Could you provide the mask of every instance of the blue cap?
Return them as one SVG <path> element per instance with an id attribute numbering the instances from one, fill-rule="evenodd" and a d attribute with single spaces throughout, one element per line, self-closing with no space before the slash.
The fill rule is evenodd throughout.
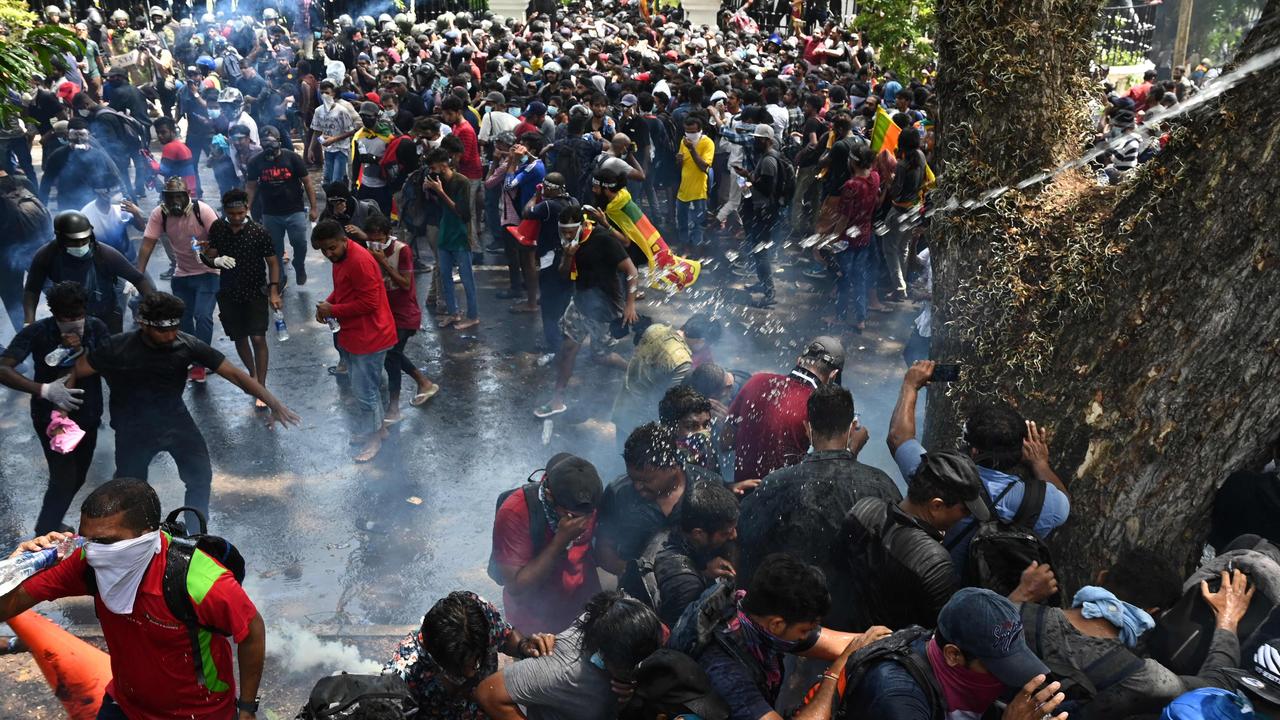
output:
<path id="1" fill-rule="evenodd" d="M 547 108 L 545 104 L 539 101 L 533 101 L 528 106 L 525 112 L 526 116 L 531 115 L 537 116 L 538 115 L 545 115 L 547 111 Z"/>
<path id="2" fill-rule="evenodd" d="M 1023 626 L 1018 609 L 1006 598 L 990 590 L 970 587 L 957 591 L 942 609 L 937 622 L 937 631 L 947 643 L 957 645 L 967 658 L 980 660 L 990 673 L 1010 688 L 1020 688 L 1037 675 L 1049 675 L 1049 669 L 1026 645 Z"/>
<path id="3" fill-rule="evenodd" d="M 1256 717 L 1251 703 L 1241 695 L 1217 688 L 1202 688 L 1181 695 L 1166 707 L 1161 716 L 1161 720 L 1246 720 Z"/>

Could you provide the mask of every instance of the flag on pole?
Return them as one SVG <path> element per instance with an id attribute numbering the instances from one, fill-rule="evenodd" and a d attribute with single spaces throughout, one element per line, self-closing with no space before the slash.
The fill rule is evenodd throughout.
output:
<path id="1" fill-rule="evenodd" d="M 876 117 L 871 138 L 871 145 L 873 152 L 878 154 L 882 149 L 887 150 L 891 153 L 895 152 L 901 130 L 893 121 L 890 116 L 882 106 L 877 108 Z"/>
<path id="2" fill-rule="evenodd" d="M 673 288 L 681 290 L 693 285 L 700 273 L 701 265 L 699 261 L 686 259 L 673 254 L 659 233 L 633 200 L 626 189 L 622 189 L 606 208 L 605 213 L 610 224 L 644 253 L 648 262 L 648 286 L 657 289 Z"/>

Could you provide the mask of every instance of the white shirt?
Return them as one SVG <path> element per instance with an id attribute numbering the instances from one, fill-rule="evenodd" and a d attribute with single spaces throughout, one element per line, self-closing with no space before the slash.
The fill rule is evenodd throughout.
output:
<path id="1" fill-rule="evenodd" d="M 500 133 L 513 131 L 520 123 L 519 119 L 507 112 L 494 110 L 483 115 L 477 137 L 480 142 L 492 142 Z"/>
<path id="2" fill-rule="evenodd" d="M 120 205 L 116 203 L 109 205 L 105 211 L 99 209 L 99 206 L 95 199 L 80 210 L 90 222 L 97 240 L 118 249 L 122 247 L 121 243 L 127 235 L 126 227 L 132 219 L 132 215 L 122 209 Z"/>
<path id="3" fill-rule="evenodd" d="M 322 103 L 314 112 L 311 128 L 322 135 L 332 137 L 343 135 L 359 127 L 360 123 L 357 116 L 353 113 L 345 103 L 336 101 L 331 108 L 326 108 Z M 335 142 L 323 147 L 325 153 L 349 154 L 349 142 Z"/>
<path id="4" fill-rule="evenodd" d="M 233 121 L 229 122 L 228 128 L 238 125 L 245 125 L 249 130 L 249 136 L 253 144 L 260 144 L 257 124 L 251 116 L 242 110 L 240 116 Z"/>
<path id="5" fill-rule="evenodd" d="M 775 145 L 779 146 L 785 140 L 790 118 L 787 109 L 780 105 L 774 104 L 766 107 L 773 121 L 771 124 L 775 132 Z"/>

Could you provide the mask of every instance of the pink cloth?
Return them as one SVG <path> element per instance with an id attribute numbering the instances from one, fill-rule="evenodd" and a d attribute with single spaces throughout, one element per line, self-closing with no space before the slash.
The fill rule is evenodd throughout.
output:
<path id="1" fill-rule="evenodd" d="M 943 690 L 947 706 L 947 712 L 963 711 L 982 715 L 1005 692 L 1005 686 L 992 675 L 971 670 L 964 666 L 954 667 L 948 665 L 935 637 L 927 642 L 928 659 L 936 677 Z"/>
<path id="2" fill-rule="evenodd" d="M 46 431 L 47 435 L 50 439 L 50 448 L 61 454 L 67 454 L 73 451 L 85 436 L 85 431 L 79 427 L 76 422 L 60 411 L 53 411 L 51 415 L 51 419 Z"/>

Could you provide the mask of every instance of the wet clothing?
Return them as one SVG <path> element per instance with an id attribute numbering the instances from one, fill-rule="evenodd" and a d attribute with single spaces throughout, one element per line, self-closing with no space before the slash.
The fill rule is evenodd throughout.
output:
<path id="1" fill-rule="evenodd" d="M 598 542 L 610 544 L 624 561 L 631 561 L 638 557 L 653 536 L 664 528 L 678 527 L 682 513 L 684 496 L 677 502 L 669 515 L 664 515 L 656 502 L 645 499 L 636 491 L 630 478 L 624 474 L 606 486 L 599 505 L 600 532 Z M 701 481 L 723 483 L 719 476 L 696 466 L 686 466 L 685 493 L 693 483 Z"/>
<path id="2" fill-rule="evenodd" d="M 341 349 L 354 354 L 368 354 L 388 350 L 396 344 L 395 323 L 388 302 L 380 268 L 367 249 L 348 238 L 345 258 L 332 264 L 334 290 L 326 299 L 341 327 L 336 340 Z"/>
<path id="3" fill-rule="evenodd" d="M 406 682 L 418 705 L 418 718 L 429 720 L 486 720 L 487 716 L 475 701 L 463 695 L 450 692 L 443 681 L 442 674 L 447 674 L 424 648 L 428 641 L 420 630 L 415 630 L 399 644 L 392 659 L 383 666 L 382 675 L 396 675 Z M 468 593 L 472 602 L 479 605 L 487 627 L 487 645 L 485 653 L 479 660 L 478 680 L 498 672 L 498 654 L 508 641 L 513 630 L 496 607 L 473 593 Z"/>
<path id="4" fill-rule="evenodd" d="M 648 421 L 656 419 L 658 404 L 668 389 L 683 382 L 693 368 L 692 356 L 687 343 L 680 331 L 668 325 L 655 323 L 645 331 L 627 368 L 623 383 L 615 399 L 612 416 L 617 430 L 618 443 L 622 444 L 632 430 Z"/>
<path id="5" fill-rule="evenodd" d="M 222 270 L 218 295 L 219 303 L 232 302 L 255 302 L 266 298 L 268 277 L 265 259 L 276 255 L 266 227 L 250 218 L 246 218 L 245 225 L 239 232 L 235 232 L 227 220 L 221 217 L 211 225 L 209 233 L 209 248 L 217 250 L 219 256 L 226 256 L 236 259 L 236 267 Z"/>
<path id="6" fill-rule="evenodd" d="M 187 590 L 201 628 L 196 631 L 202 646 L 209 648 L 200 660 L 203 678 L 196 678 L 188 630 L 169 610 L 163 595 L 162 579 L 167 565 L 168 535 L 162 535 L 160 552 L 154 556 L 137 591 L 134 609 L 130 615 L 118 615 L 108 610 L 99 597 L 94 596 L 94 607 L 110 653 L 112 678 L 105 689 L 131 720 L 168 720 L 175 717 L 194 720 L 225 720 L 235 716 L 236 691 L 230 642 L 243 642 L 258 611 L 230 572 L 202 551 L 196 550 L 186 577 Z M 82 550 L 23 582 L 23 588 L 38 602 L 89 594 L 85 579 L 89 566 Z"/>
<path id="7" fill-rule="evenodd" d="M 747 381 L 734 399 L 729 409 L 729 419 L 738 422 L 734 438 L 736 455 L 734 482 L 752 479 L 762 479 L 775 470 L 800 461 L 807 451 L 809 439 L 803 424 L 807 418 L 807 403 L 809 396 L 818 385 L 817 377 L 803 368 L 797 368 L 789 374 L 757 373 Z"/>
<path id="8" fill-rule="evenodd" d="M 510 698 L 524 709 L 528 720 L 611 720 L 617 716 L 618 703 L 612 691 L 609 674 L 593 665 L 581 652 L 582 634 L 576 627 L 557 634 L 554 650 L 549 656 L 524 660 L 508 666 L 503 670 L 503 681 Z"/>
<path id="9" fill-rule="evenodd" d="M 112 336 L 88 354 L 89 363 L 107 382 L 110 389 L 111 424 L 119 436 L 159 432 L 181 417 L 190 422 L 190 416 L 182 399 L 189 367 L 197 365 L 216 370 L 226 358 L 222 353 L 188 334 L 180 332 L 171 347 L 157 348 L 146 344 L 141 329 Z"/>
<path id="10" fill-rule="evenodd" d="M 630 564 L 618 584 L 630 595 L 648 602 L 666 626 L 674 627 L 685 609 L 699 598 L 711 583 L 701 572 L 706 560 L 698 557 L 679 527 L 668 527 L 654 535 L 636 563 Z M 647 588 L 650 583 L 656 593 Z"/>
<path id="11" fill-rule="evenodd" d="M 116 292 L 119 279 L 128 281 L 144 293 L 155 290 L 151 280 L 145 276 L 118 251 L 106 245 L 95 243 L 91 252 L 84 257 L 78 258 L 71 255 L 54 240 L 35 251 L 24 287 L 25 292 L 40 294 L 48 284 L 66 281 L 76 281 L 84 287 L 88 297 L 87 310 L 89 315 L 102 319 L 112 331 L 120 331 L 122 320 L 122 311 Z"/>
<path id="12" fill-rule="evenodd" d="M 257 182 L 256 195 L 261 197 L 264 215 L 284 216 L 305 211 L 303 183 L 310 182 L 305 162 L 300 155 L 290 150 L 282 150 L 273 158 L 267 158 L 266 153 L 260 153 L 248 162 L 246 182 Z"/>
<path id="13" fill-rule="evenodd" d="M 764 631 L 756 627 L 740 609 L 724 626 L 716 630 L 741 651 L 733 655 L 719 642 L 712 642 L 697 659 L 709 677 L 712 687 L 730 706 L 730 720 L 756 720 L 773 711 L 782 687 L 784 658 L 786 654 L 799 654 L 812 649 L 818 640 L 821 630 L 816 629 L 784 653 Z"/>

